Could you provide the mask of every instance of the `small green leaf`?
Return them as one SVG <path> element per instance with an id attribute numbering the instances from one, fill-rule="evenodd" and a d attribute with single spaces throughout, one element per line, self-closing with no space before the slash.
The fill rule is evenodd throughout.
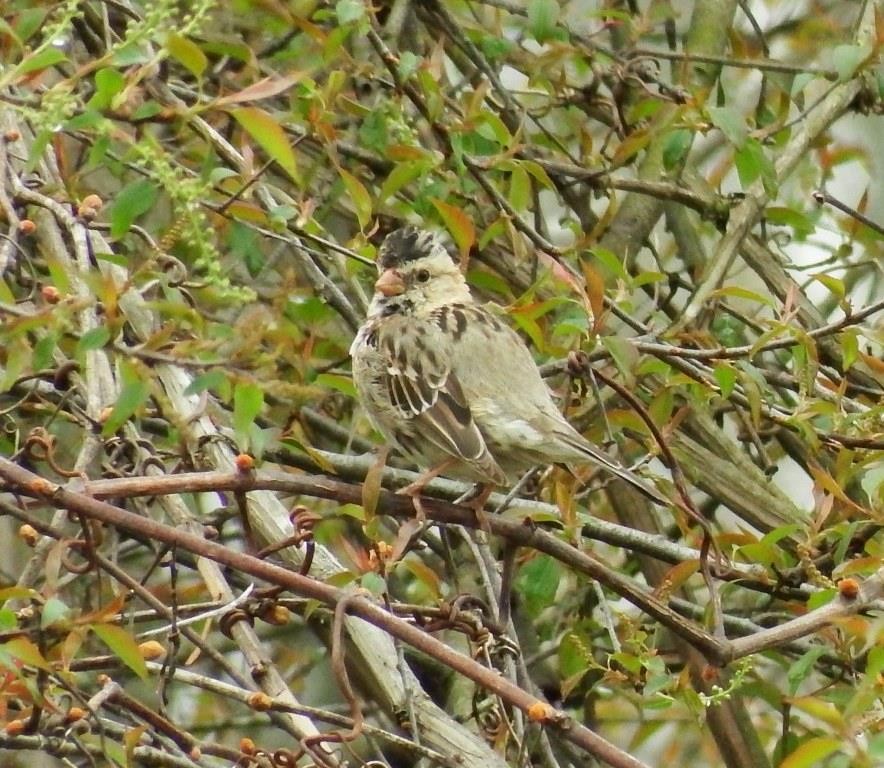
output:
<path id="1" fill-rule="evenodd" d="M 148 670 L 138 644 L 131 634 L 119 626 L 103 623 L 97 623 L 89 626 L 96 635 L 110 650 L 113 654 L 136 674 L 140 678 L 145 680 L 148 676 Z"/>
<path id="2" fill-rule="evenodd" d="M 437 198 L 431 198 L 430 201 L 439 214 L 443 222 L 455 241 L 463 258 L 467 255 L 475 242 L 476 235 L 474 226 L 471 220 L 461 208 L 449 204 Z"/>
<path id="3" fill-rule="evenodd" d="M 198 376 L 188 385 L 184 391 L 185 396 L 195 395 L 208 390 L 217 390 L 222 389 L 227 382 L 227 377 L 223 370 L 215 369 L 203 373 Z"/>
<path id="4" fill-rule="evenodd" d="M 108 109 L 112 106 L 114 97 L 121 93 L 125 85 L 125 79 L 119 71 L 113 68 L 108 67 L 97 70 L 94 77 L 96 91 L 87 104 L 89 108 L 96 110 Z"/>
<path id="5" fill-rule="evenodd" d="M 124 384 L 110 415 L 105 422 L 102 428 L 102 436 L 107 437 L 113 435 L 128 419 L 134 415 L 147 400 L 149 395 L 149 386 L 146 380 L 138 379 Z"/>
<path id="6" fill-rule="evenodd" d="M 44 629 L 55 626 L 63 626 L 67 621 L 71 614 L 71 610 L 69 606 L 57 597 L 49 597 L 43 605 L 40 616 L 41 629 Z"/>
<path id="7" fill-rule="evenodd" d="M 638 675 L 641 671 L 642 667 L 641 660 L 634 655 L 622 651 L 614 653 L 609 657 L 612 662 L 616 662 L 628 672 L 634 675 Z"/>
<path id="8" fill-rule="evenodd" d="M 664 166 L 667 170 L 671 170 L 680 164 L 687 154 L 690 149 L 693 139 L 693 132 L 686 129 L 677 129 L 669 133 L 664 141 L 662 158 Z"/>
<path id="9" fill-rule="evenodd" d="M 733 394 L 734 388 L 737 382 L 737 372 L 730 366 L 720 362 L 712 371 L 712 375 L 715 376 L 715 380 L 718 384 L 718 387 L 721 391 L 721 395 L 725 400 Z"/>
<path id="10" fill-rule="evenodd" d="M 866 46 L 845 44 L 837 46 L 832 53 L 832 61 L 840 81 L 844 82 L 852 78 L 862 64 L 870 57 L 871 53 L 870 49 Z"/>
<path id="11" fill-rule="evenodd" d="M 58 335 L 53 332 L 46 334 L 35 343 L 33 353 L 32 365 L 35 370 L 40 370 L 46 368 L 52 363 L 53 355 L 58 343 Z"/>
<path id="12" fill-rule="evenodd" d="M 790 667 L 787 673 L 787 678 L 789 682 L 790 695 L 795 695 L 799 688 L 802 682 L 808 679 L 814 666 L 821 656 L 825 653 L 826 649 L 822 646 L 815 646 L 806 652 L 795 662 Z"/>
<path id="13" fill-rule="evenodd" d="M 416 179 L 424 175 L 430 166 L 429 161 L 423 157 L 415 160 L 404 161 L 396 164 L 382 185 L 378 198 L 379 202 L 383 203 L 404 187 Z"/>
<path id="14" fill-rule="evenodd" d="M 383 154 L 389 143 L 388 119 L 382 110 L 372 110 L 366 114 L 359 125 L 358 132 L 360 143 L 369 149 Z"/>
<path id="15" fill-rule="evenodd" d="M 571 677 L 587 670 L 592 657 L 584 640 L 574 631 L 568 630 L 559 644 L 558 655 L 558 662 L 560 675 L 565 678 Z"/>
<path id="16" fill-rule="evenodd" d="M 335 11 L 338 23 L 342 25 L 357 21 L 363 17 L 365 12 L 364 3 L 359 0 L 339 0 L 335 5 Z"/>
<path id="17" fill-rule="evenodd" d="M 837 592 L 833 587 L 832 589 L 823 589 L 812 594 L 808 599 L 806 604 L 809 611 L 819 608 L 831 602 L 837 594 Z"/>
<path id="18" fill-rule="evenodd" d="M 532 191 L 530 179 L 528 173 L 520 164 L 516 164 L 512 170 L 510 178 L 510 189 L 508 198 L 511 206 L 516 212 L 522 212 L 528 209 L 532 201 Z"/>
<path id="19" fill-rule="evenodd" d="M 205 54 L 199 46 L 189 39 L 176 33 L 171 33 L 166 37 L 165 47 L 169 54 L 178 61 L 197 78 L 201 77 L 208 64 L 208 60 Z"/>
<path id="20" fill-rule="evenodd" d="M 360 577 L 360 584 L 362 588 L 367 589 L 370 593 L 376 597 L 382 597 L 387 591 L 387 585 L 385 580 L 379 574 L 372 572 L 367 572 Z"/>
<path id="21" fill-rule="evenodd" d="M 737 151 L 734 158 L 741 184 L 745 190 L 760 177 L 765 189 L 769 194 L 773 194 L 777 188 L 776 173 L 772 162 L 765 152 L 761 144 L 755 139 L 750 137 L 746 139 L 742 146 Z"/>
<path id="22" fill-rule="evenodd" d="M 247 435 L 249 429 L 261 411 L 264 401 L 264 392 L 258 385 L 247 382 L 242 382 L 237 384 L 234 390 L 234 407 L 233 424 L 235 432 L 241 437 Z"/>
<path id="23" fill-rule="evenodd" d="M 541 43 L 554 36 L 560 12 L 560 6 L 558 0 L 529 0 L 526 9 L 529 30 L 535 39 Z"/>
<path id="24" fill-rule="evenodd" d="M 844 299 L 846 292 L 846 288 L 843 281 L 826 273 L 819 273 L 811 276 L 812 278 L 821 283 L 839 299 Z"/>
<path id="25" fill-rule="evenodd" d="M 110 340 L 110 330 L 105 326 L 99 326 L 82 334 L 78 342 L 76 349 L 77 355 L 79 356 L 89 351 L 95 350 L 104 347 Z"/>
<path id="26" fill-rule="evenodd" d="M 831 737 L 814 737 L 804 742 L 779 764 L 778 768 L 815 768 L 822 765 L 822 761 L 843 747 L 845 742 L 840 739 Z"/>
<path id="27" fill-rule="evenodd" d="M 275 118 L 263 110 L 256 107 L 244 107 L 232 111 L 233 116 L 243 128 L 271 158 L 277 162 L 295 182 L 299 183 L 294 152 L 286 134 Z"/>
<path id="28" fill-rule="evenodd" d="M 20 44 L 25 42 L 42 27 L 50 9 L 21 7 L 13 16 L 14 20 L 14 34 L 18 38 L 17 42 Z M 10 31 L 7 27 L 4 32 Z"/>
<path id="29" fill-rule="evenodd" d="M 16 68 L 14 74 L 18 76 L 45 69 L 68 60 L 63 51 L 54 47 L 48 47 L 39 52 L 24 59 Z"/>
<path id="30" fill-rule="evenodd" d="M 842 366 L 845 371 L 852 367 L 858 358 L 859 354 L 859 342 L 858 331 L 854 327 L 846 330 L 840 335 L 840 339 L 842 352 Z"/>
<path id="31" fill-rule="evenodd" d="M 530 615 L 535 616 L 554 603 L 561 576 L 561 568 L 557 561 L 548 555 L 541 555 L 531 559 L 528 563 L 521 568 L 517 577 L 516 586 L 525 602 L 525 607 Z"/>
<path id="32" fill-rule="evenodd" d="M 771 206 L 765 209 L 765 217 L 769 223 L 791 227 L 794 232 L 796 238 L 804 240 L 807 237 L 814 231 L 815 227 L 814 223 L 806 216 L 801 212 L 793 208 L 776 206 Z"/>
<path id="33" fill-rule="evenodd" d="M 505 124 L 497 115 L 491 112 L 481 112 L 474 117 L 477 133 L 494 142 L 504 148 L 509 147 L 512 140 L 512 136 Z"/>
<path id="34" fill-rule="evenodd" d="M 397 68 L 398 73 L 400 78 L 404 81 L 416 72 L 420 65 L 421 59 L 416 54 L 411 51 L 406 50 L 401 52 Z"/>
<path id="35" fill-rule="evenodd" d="M 123 236 L 129 229 L 136 219 L 152 208 L 157 197 L 157 190 L 153 183 L 146 179 L 140 179 L 129 184 L 117 194 L 109 210 L 109 214 L 111 225 L 111 237 L 118 238 Z"/>
<path id="36" fill-rule="evenodd" d="M 765 295 L 740 286 L 725 286 L 713 292 L 714 297 L 724 296 L 738 298 L 759 303 L 764 306 L 772 307 L 773 303 L 770 297 Z"/>
<path id="37" fill-rule="evenodd" d="M 731 107 L 710 107 L 708 111 L 714 125 L 723 133 L 730 143 L 737 147 L 741 147 L 746 139 L 747 133 L 747 129 L 745 120 L 741 114 L 735 109 Z"/>
<path id="38" fill-rule="evenodd" d="M 596 248 L 591 251 L 591 255 L 604 267 L 604 276 L 608 275 L 628 281 L 630 277 L 625 268 L 621 257 L 619 257 L 610 250 L 602 248 Z M 593 262 L 589 263 L 594 265 Z"/>
<path id="39" fill-rule="evenodd" d="M 608 351 L 620 371 L 627 379 L 630 384 L 635 380 L 635 369 L 639 361 L 640 356 L 634 345 L 630 343 L 628 339 L 617 336 L 604 336 L 601 340 L 602 344 Z"/>
<path id="40" fill-rule="evenodd" d="M 358 178 L 343 168 L 339 168 L 339 173 L 344 183 L 351 202 L 353 206 L 361 229 L 365 230 L 371 222 L 372 211 L 373 207 L 371 196 L 366 188 Z"/>
<path id="41" fill-rule="evenodd" d="M 348 376 L 344 376 L 339 374 L 323 373 L 317 376 L 314 383 L 319 386 L 336 390 L 352 398 L 356 398 L 356 391 L 352 379 Z"/>
<path id="42" fill-rule="evenodd" d="M 18 627 L 18 623 L 16 611 L 5 607 L 0 609 L 0 632 L 6 632 L 14 629 Z"/>
<path id="43" fill-rule="evenodd" d="M 5 652 L 22 663 L 32 667 L 49 671 L 51 667 L 38 648 L 32 641 L 24 637 L 17 637 L 3 643 L 2 647 Z"/>

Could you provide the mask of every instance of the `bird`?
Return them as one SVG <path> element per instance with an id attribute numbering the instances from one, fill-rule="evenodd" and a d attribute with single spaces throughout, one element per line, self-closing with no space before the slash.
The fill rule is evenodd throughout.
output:
<path id="1" fill-rule="evenodd" d="M 379 274 L 365 319 L 350 348 L 353 380 L 364 411 L 388 444 L 426 472 L 402 492 L 410 494 L 421 517 L 420 495 L 428 481 L 439 474 L 480 484 L 477 516 L 493 488 L 512 484 L 524 471 L 539 465 L 593 463 L 625 481 L 658 504 L 669 504 L 664 496 L 587 440 L 562 416 L 524 340 L 492 308 L 475 300 L 457 262 L 436 232 L 408 225 L 391 232 L 380 245 L 376 261 Z"/>

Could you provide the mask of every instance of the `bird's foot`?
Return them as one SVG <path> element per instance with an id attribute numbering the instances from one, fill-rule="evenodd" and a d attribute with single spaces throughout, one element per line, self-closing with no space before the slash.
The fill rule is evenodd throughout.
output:
<path id="1" fill-rule="evenodd" d="M 421 496 L 426 486 L 435 478 L 446 470 L 454 461 L 450 459 L 422 473 L 416 480 L 397 491 L 396 494 L 410 497 L 417 517 L 423 523 L 426 519 L 426 514 L 421 501 Z"/>
<path id="2" fill-rule="evenodd" d="M 417 486 L 417 481 L 396 491 L 396 495 L 406 496 L 411 499 L 412 506 L 415 512 L 416 519 L 422 524 L 426 521 L 426 514 L 421 501 L 421 494 L 423 490 L 423 485 Z"/>
<path id="3" fill-rule="evenodd" d="M 473 489 L 458 500 L 458 501 L 474 511 L 476 519 L 477 527 L 485 533 L 490 535 L 490 524 L 484 508 L 493 490 L 494 486 L 490 484 L 482 483 L 478 483 Z"/>

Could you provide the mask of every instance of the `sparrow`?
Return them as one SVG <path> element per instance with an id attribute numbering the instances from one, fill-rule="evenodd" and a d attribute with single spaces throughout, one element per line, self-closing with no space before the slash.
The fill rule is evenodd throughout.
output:
<path id="1" fill-rule="evenodd" d="M 488 488 L 510 485 L 528 468 L 552 463 L 575 464 L 591 462 L 622 479 L 659 504 L 669 504 L 663 496 L 630 471 L 617 463 L 577 432 L 560 413 L 523 338 L 489 308 L 475 301 L 458 265 L 436 233 L 407 226 L 390 233 L 379 248 L 377 262 L 379 275 L 366 317 L 351 346 L 353 379 L 364 410 L 388 444 L 427 472 L 404 491 L 412 494 L 419 514 L 418 499 L 423 486 L 436 474 L 479 483 Z"/>

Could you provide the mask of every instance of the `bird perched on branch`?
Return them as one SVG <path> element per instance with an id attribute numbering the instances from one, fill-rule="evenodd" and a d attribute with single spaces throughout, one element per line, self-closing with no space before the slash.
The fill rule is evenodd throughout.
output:
<path id="1" fill-rule="evenodd" d="M 668 504 L 665 498 L 636 475 L 613 460 L 580 435 L 560 414 L 526 344 L 510 326 L 474 299 L 457 264 L 436 234 L 409 226 L 388 234 L 378 252 L 379 275 L 366 319 L 351 347 L 354 380 L 367 415 L 391 445 L 428 472 L 404 491 L 412 496 L 420 514 L 419 493 L 430 479 L 440 474 L 485 485 L 484 503 L 492 487 L 506 485 L 532 466 L 553 463 L 594 463 L 627 482 L 657 503 Z"/>

